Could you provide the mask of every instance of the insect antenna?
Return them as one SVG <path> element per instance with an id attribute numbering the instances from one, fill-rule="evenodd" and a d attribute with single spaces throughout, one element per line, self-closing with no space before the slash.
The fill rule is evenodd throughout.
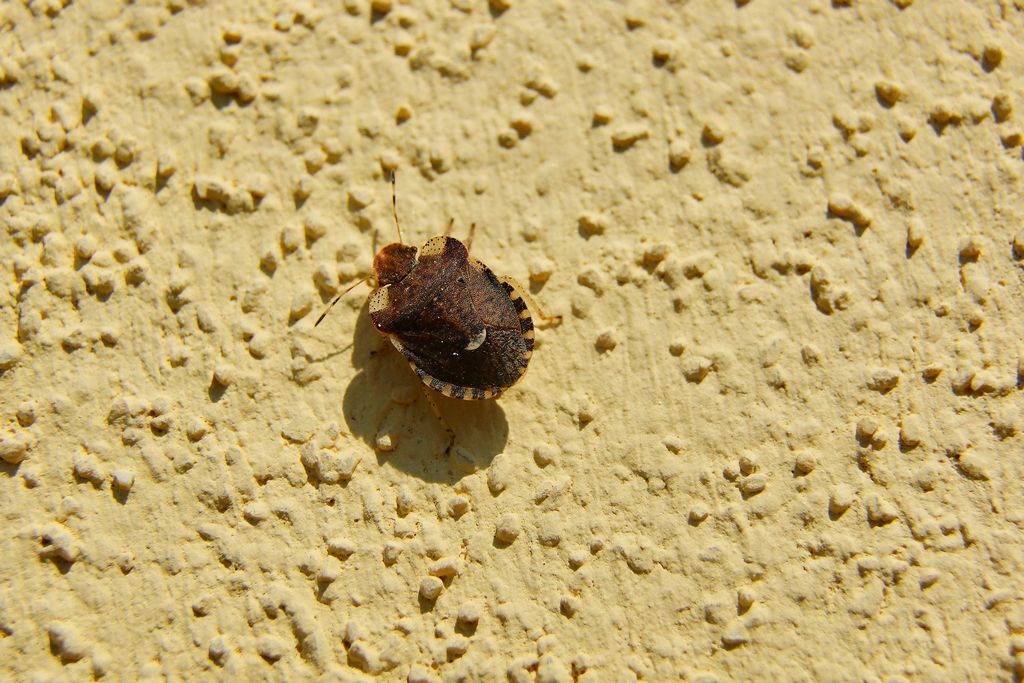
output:
<path id="1" fill-rule="evenodd" d="M 346 294 L 359 285 L 370 279 L 370 275 L 358 281 L 336 296 L 334 299 L 321 314 L 315 323 L 314 327 L 318 326 L 337 302 Z"/>
<path id="2" fill-rule="evenodd" d="M 396 185 L 396 173 L 392 170 L 391 175 L 393 210 L 393 215 L 399 239 L 399 243 L 404 243 L 401 232 L 400 227 L 397 210 Z"/>

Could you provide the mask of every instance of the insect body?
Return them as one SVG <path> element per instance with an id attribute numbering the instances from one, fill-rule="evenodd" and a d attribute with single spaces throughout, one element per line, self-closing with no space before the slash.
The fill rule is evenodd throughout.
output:
<path id="1" fill-rule="evenodd" d="M 380 287 L 371 294 L 369 309 L 372 322 L 378 331 L 387 336 L 426 385 L 447 396 L 467 400 L 497 398 L 524 375 L 534 347 L 534 328 L 531 316 L 521 293 L 510 281 L 498 278 L 482 263 L 469 257 L 466 245 L 452 237 L 438 236 L 430 239 L 419 249 L 399 243 L 386 246 L 374 258 L 374 269 Z"/>

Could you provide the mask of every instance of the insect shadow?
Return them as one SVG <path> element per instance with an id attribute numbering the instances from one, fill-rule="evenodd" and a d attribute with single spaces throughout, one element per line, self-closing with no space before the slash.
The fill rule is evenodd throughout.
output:
<path id="1" fill-rule="evenodd" d="M 358 373 L 349 383 L 343 399 L 343 415 L 350 433 L 362 439 L 376 452 L 379 464 L 386 463 L 426 481 L 453 483 L 475 469 L 486 468 L 497 454 L 503 452 L 508 440 L 508 424 L 503 411 L 496 401 L 460 401 L 434 393 L 433 398 L 456 435 L 452 458 L 444 456 L 448 441 L 447 433 L 434 415 L 423 393 L 422 384 L 401 355 L 372 326 L 367 305 L 362 305 L 356 322 L 352 350 L 352 362 Z M 394 451 L 384 452 L 377 450 L 377 437 L 382 434 L 390 435 L 395 446 Z"/>

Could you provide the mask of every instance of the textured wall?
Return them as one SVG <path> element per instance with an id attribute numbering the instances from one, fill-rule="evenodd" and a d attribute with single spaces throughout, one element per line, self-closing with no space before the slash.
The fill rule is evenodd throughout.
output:
<path id="1" fill-rule="evenodd" d="M 1019 0 L 647 1 L 457 0 L 314 3 L 33 1 L 0 4 L 0 515 L 0 679 L 145 679 L 538 680 L 1021 680 L 1024 676 L 1024 277 L 1024 7 Z M 438 401 L 457 438 L 453 456 L 412 371 L 370 326 L 361 284 L 315 330 L 311 324 L 332 296 L 370 272 L 373 249 L 394 240 L 388 173 L 395 168 L 404 238 L 418 245 L 454 219 L 456 237 L 478 224 L 473 254 L 501 274 L 517 277 L 562 324 L 542 329 L 527 377 L 498 402 Z"/>

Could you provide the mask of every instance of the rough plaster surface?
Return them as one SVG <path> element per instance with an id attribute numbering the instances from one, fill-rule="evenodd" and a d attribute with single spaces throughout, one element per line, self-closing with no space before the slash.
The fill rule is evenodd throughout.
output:
<path id="1" fill-rule="evenodd" d="M 648 1 L 460 0 L 255 3 L 31 0 L 0 3 L 0 297 L 0 557 L 0 679 L 544 680 L 1020 681 L 1024 676 L 1024 402 L 1021 397 L 1024 320 L 1024 8 L 1019 0 Z M 311 323 L 328 300 L 369 272 L 373 249 L 394 240 L 388 172 L 396 168 L 404 237 L 419 244 L 454 219 L 457 237 L 476 221 L 475 257 L 522 282 L 562 324 L 543 330 L 527 377 L 498 402 L 439 401 L 458 438 L 453 456 L 408 366 L 369 326 L 362 284 L 315 330 Z"/>

